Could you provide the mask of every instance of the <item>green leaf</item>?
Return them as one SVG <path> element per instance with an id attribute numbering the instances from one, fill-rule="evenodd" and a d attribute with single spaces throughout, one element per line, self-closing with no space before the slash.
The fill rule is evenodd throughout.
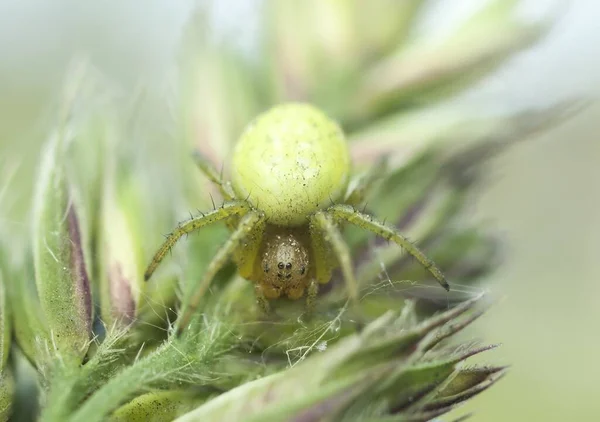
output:
<path id="1" fill-rule="evenodd" d="M 461 369 L 452 380 L 449 384 L 444 387 L 438 394 L 442 397 L 452 396 L 488 381 L 491 379 L 495 379 L 506 371 L 507 367 L 484 366 L 486 367 L 476 367 Z"/>
<path id="2" fill-rule="evenodd" d="M 4 286 L 3 269 L 0 265 L 0 372 L 6 366 L 11 343 L 11 329 L 10 312 L 9 310 L 7 293 Z"/>
<path id="3" fill-rule="evenodd" d="M 480 312 L 471 313 L 479 297 L 414 326 L 407 326 L 410 318 L 389 313 L 372 322 L 360 333 L 346 337 L 322 353 L 314 353 L 307 359 L 287 370 L 243 385 L 223 394 L 178 419 L 182 421 L 210 420 L 265 421 L 280 421 L 310 416 L 312 420 L 339 420 L 341 414 L 358 415 L 354 411 L 358 409 L 363 413 L 383 409 L 395 399 L 399 405 L 413 397 L 413 404 L 417 401 L 416 395 L 429 393 L 453 373 L 457 363 L 476 353 L 480 349 L 468 349 L 463 352 L 436 359 L 428 354 L 440 341 L 460 330 L 478 316 Z"/>
<path id="4" fill-rule="evenodd" d="M 567 100 L 542 109 L 519 112 L 506 115 L 485 115 L 466 110 L 454 105 L 432 108 L 420 108 L 409 111 L 403 111 L 372 123 L 369 127 L 350 133 L 351 152 L 355 162 L 360 166 L 371 165 L 386 156 L 391 169 L 397 169 L 406 166 L 428 153 L 441 153 L 460 156 L 465 160 L 462 164 L 482 164 L 477 160 L 482 160 L 516 143 L 542 132 L 563 122 L 585 107 L 585 102 Z"/>
<path id="5" fill-rule="evenodd" d="M 265 68 L 264 73 L 269 75 L 268 80 L 274 87 L 278 98 L 270 99 L 269 105 L 283 100 L 306 101 L 319 104 L 329 113 L 338 117 L 341 111 L 347 109 L 352 90 L 370 63 L 402 45 L 413 26 L 417 14 L 424 4 L 424 0 L 405 0 L 401 2 L 390 0 L 372 0 L 367 8 L 361 1 L 307 0 L 300 2 L 267 1 L 264 8 L 265 33 L 262 38 Z M 307 24 L 311 26 L 312 31 L 306 31 Z"/>
<path id="6" fill-rule="evenodd" d="M 426 409 L 432 410 L 449 407 L 466 400 L 480 393 L 490 387 L 505 375 L 505 368 L 499 367 L 484 367 L 482 368 L 471 368 L 459 370 L 447 385 L 438 392 L 433 400 L 426 405 Z"/>
<path id="7" fill-rule="evenodd" d="M 206 400 L 206 397 L 193 392 L 183 390 L 179 391 L 160 391 L 147 393 L 136 398 L 113 413 L 108 420 L 112 422 L 168 422 L 173 420 L 178 416 L 191 410 L 200 403 Z"/>
<path id="8" fill-rule="evenodd" d="M 41 308 L 51 336 L 49 345 L 65 364 L 78 365 L 87 351 L 91 330 L 92 307 L 91 295 L 78 214 L 65 177 L 63 148 L 66 134 L 64 130 L 58 132 L 48 143 L 45 151 L 36 189 L 33 222 L 33 250 L 36 282 Z"/>
<path id="9" fill-rule="evenodd" d="M 2 370 L 0 370 L 0 422 L 8 421 L 11 415 L 13 400 L 14 400 L 15 382 L 10 368 L 5 368 Z"/>
<path id="10" fill-rule="evenodd" d="M 238 379 L 238 374 L 214 374 L 219 367 L 218 360 L 231 350 L 235 338 L 229 326 L 217 318 L 212 320 L 206 314 L 196 316 L 186 331 L 179 337 L 171 337 L 153 350 L 124 367 L 88 396 L 85 401 L 71 414 L 70 421 L 84 420 L 89 422 L 102 421 L 118 408 L 141 394 L 154 389 L 180 389 L 184 387 L 200 388 L 204 386 L 209 388 L 226 381 L 230 376 Z M 54 418 L 49 420 L 64 421 L 64 418 Z M 62 417 L 58 408 L 55 414 Z M 82 377 L 81 382 L 85 381 L 88 377 Z"/>
<path id="11" fill-rule="evenodd" d="M 114 376 L 128 364 L 132 363 L 141 351 L 140 347 L 128 334 L 126 328 L 115 324 L 106 328 L 107 332 L 104 339 L 90 355 L 88 360 L 84 364 L 74 368 L 62 368 L 51 373 L 48 381 L 46 381 L 47 389 L 45 396 L 45 401 L 42 411 L 41 420 L 48 421 L 64 421 L 81 406 L 82 402 Z"/>
<path id="12" fill-rule="evenodd" d="M 372 67 L 365 75 L 363 84 L 358 89 L 353 106 L 355 115 L 372 117 L 393 110 L 410 101 L 435 101 L 452 95 L 472 85 L 502 64 L 516 52 L 538 40 L 548 27 L 547 23 L 529 23 L 517 17 L 517 7 L 521 4 L 521 0 L 493 0 L 472 16 L 457 29 L 454 34 L 444 38 L 440 41 L 428 39 L 417 39 L 407 46 Z"/>
<path id="13" fill-rule="evenodd" d="M 30 271 L 25 270 L 22 274 L 14 274 L 11 278 L 12 281 L 6 285 L 8 295 L 11 303 L 12 323 L 16 341 L 23 352 L 30 361 L 39 365 L 46 361 L 47 355 L 45 351 L 46 344 L 50 344 L 50 336 L 40 308 L 40 304 L 35 291 L 35 286 L 33 282 L 33 277 Z"/>

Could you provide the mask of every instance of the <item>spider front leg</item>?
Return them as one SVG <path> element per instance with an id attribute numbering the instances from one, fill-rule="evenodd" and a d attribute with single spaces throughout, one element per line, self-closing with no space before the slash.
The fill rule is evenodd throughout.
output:
<path id="1" fill-rule="evenodd" d="M 221 221 L 233 216 L 238 216 L 243 215 L 250 211 L 250 207 L 246 201 L 232 201 L 224 203 L 220 208 L 193 218 L 179 225 L 173 232 L 168 235 L 166 240 L 157 251 L 145 272 L 144 277 L 146 281 L 150 278 L 160 263 L 169 251 L 183 235 L 187 234 L 201 228 L 201 227 Z"/>
<path id="2" fill-rule="evenodd" d="M 424 268 L 428 270 L 440 284 L 444 288 L 449 291 L 450 287 L 441 271 L 432 260 L 427 257 L 422 251 L 394 228 L 388 226 L 369 215 L 359 212 L 351 206 L 343 204 L 330 206 L 326 212 L 335 218 L 336 220 L 350 223 L 374 233 L 397 244 L 418 260 Z"/>
<path id="3" fill-rule="evenodd" d="M 218 186 L 221 194 L 226 201 L 232 201 L 235 197 L 232 186 L 230 182 L 223 181 L 222 177 L 217 171 L 211 162 L 198 151 L 196 149 L 193 153 L 193 157 L 196 164 L 202 173 L 212 182 Z"/>
<path id="4" fill-rule="evenodd" d="M 318 294 L 318 290 L 319 290 L 317 281 L 313 279 L 309 283 L 307 291 L 306 306 L 306 312 L 309 317 L 314 313 L 315 303 Z"/>
<path id="5" fill-rule="evenodd" d="M 188 326 L 192 316 L 196 311 L 211 282 L 219 270 L 232 258 L 234 254 L 241 246 L 245 239 L 254 244 L 260 239 L 247 239 L 255 232 L 255 228 L 263 222 L 265 218 L 263 213 L 255 211 L 250 211 L 241 218 L 238 225 L 227 240 L 218 251 L 205 270 L 202 280 L 195 289 L 189 301 L 185 303 L 180 313 L 175 330 L 176 335 L 180 334 L 184 328 Z"/>
<path id="6" fill-rule="evenodd" d="M 267 299 L 263 289 L 263 285 L 257 284 L 255 286 L 255 294 L 257 302 L 258 305 L 265 315 L 267 315 L 271 313 L 271 308 L 268 299 Z"/>
<path id="7" fill-rule="evenodd" d="M 358 285 L 355 278 L 349 249 L 332 217 L 326 213 L 322 212 L 317 212 L 311 218 L 311 236 L 313 239 L 313 244 L 322 245 L 315 252 L 315 263 L 317 267 L 317 278 L 321 283 L 325 279 L 319 279 L 319 273 L 323 273 L 330 274 L 331 266 L 327 256 L 322 256 L 328 253 L 324 250 L 323 243 L 329 244 L 333 249 L 343 273 L 350 299 L 356 304 L 358 301 Z M 325 243 L 320 239 L 325 239 Z M 329 281 L 330 276 L 325 281 Z"/>

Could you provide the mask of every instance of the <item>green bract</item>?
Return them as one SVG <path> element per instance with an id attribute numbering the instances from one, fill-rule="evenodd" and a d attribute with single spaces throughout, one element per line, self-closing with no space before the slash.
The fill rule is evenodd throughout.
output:
<path id="1" fill-rule="evenodd" d="M 14 391 L 14 381 L 11 369 L 7 367 L 8 359 L 8 355 L 10 348 L 10 334 L 11 329 L 8 308 L 8 304 L 4 285 L 2 261 L 0 258 L 0 421 L 8 420 L 10 415 Z"/>

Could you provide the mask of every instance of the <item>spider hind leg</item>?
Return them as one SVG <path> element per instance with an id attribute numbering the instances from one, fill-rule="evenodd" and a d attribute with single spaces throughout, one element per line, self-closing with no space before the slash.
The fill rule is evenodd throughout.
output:
<path id="1" fill-rule="evenodd" d="M 188 301 L 184 302 L 183 307 L 176 325 L 176 334 L 180 334 L 189 323 L 193 315 L 198 308 L 211 282 L 220 269 L 234 256 L 235 251 L 239 249 L 241 244 L 246 240 L 256 226 L 264 221 L 264 214 L 254 211 L 250 211 L 241 218 L 237 227 L 226 241 L 221 247 L 206 268 L 202 281 L 194 288 L 191 297 Z"/>
<path id="2" fill-rule="evenodd" d="M 394 242 L 415 258 L 424 268 L 430 272 L 443 288 L 449 291 L 450 287 L 443 274 L 433 261 L 429 258 L 414 244 L 394 228 L 389 226 L 370 215 L 361 212 L 348 205 L 342 204 L 330 206 L 326 212 L 332 216 L 335 220 L 349 223 L 374 233 L 386 239 Z"/>
<path id="3" fill-rule="evenodd" d="M 338 228 L 332 217 L 325 212 L 318 212 L 311 217 L 311 235 L 313 239 L 313 243 L 321 248 L 314 253 L 318 257 L 326 255 L 319 260 L 315 259 L 316 271 L 318 281 L 322 283 L 329 281 L 331 276 L 332 264 L 328 260 L 329 257 L 324 244 L 328 244 L 333 250 L 334 254 L 342 270 L 350 299 L 356 304 L 358 301 L 358 284 L 355 277 L 351 257 L 351 253 Z M 324 273 L 328 279 L 324 278 L 319 279 L 319 275 L 323 276 Z"/>

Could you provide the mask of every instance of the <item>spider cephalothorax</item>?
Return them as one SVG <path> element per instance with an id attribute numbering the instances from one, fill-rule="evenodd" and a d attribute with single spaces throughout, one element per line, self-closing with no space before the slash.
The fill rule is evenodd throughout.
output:
<path id="1" fill-rule="evenodd" d="M 260 255 L 260 274 L 253 280 L 256 284 L 257 288 L 263 291 L 258 293 L 268 299 L 273 299 L 285 295 L 293 300 L 302 297 L 310 281 L 309 273 L 311 269 L 311 263 L 308 250 L 309 244 L 304 236 L 296 230 L 272 226 L 266 228 L 265 239 Z"/>
<path id="2" fill-rule="evenodd" d="M 268 299 L 285 296 L 295 300 L 306 294 L 309 311 L 318 292 L 318 285 L 329 282 L 333 268 L 341 267 L 351 299 L 358 300 L 357 286 L 352 269 L 350 252 L 340 232 L 339 224 L 354 224 L 396 243 L 417 259 L 448 290 L 448 285 L 443 275 L 433 262 L 394 228 L 386 225 L 370 215 L 358 211 L 353 206 L 361 201 L 373 178 L 363 177 L 350 184 L 350 156 L 345 138 L 339 126 L 319 110 L 309 105 L 292 103 L 277 106 L 261 115 L 248 126 L 236 146 L 232 158 L 231 183 L 223 181 L 213 167 L 199 155 L 195 155 L 199 166 L 209 179 L 218 185 L 225 200 L 221 207 L 184 222 L 173 231 L 155 255 L 144 276 L 148 279 L 169 250 L 182 235 L 219 221 L 225 221 L 232 233 L 210 263 L 202 280 L 181 315 L 177 329 L 184 329 L 216 273 L 230 258 L 235 261 L 242 276 L 254 283 L 258 302 L 265 311 L 269 311 Z"/>

